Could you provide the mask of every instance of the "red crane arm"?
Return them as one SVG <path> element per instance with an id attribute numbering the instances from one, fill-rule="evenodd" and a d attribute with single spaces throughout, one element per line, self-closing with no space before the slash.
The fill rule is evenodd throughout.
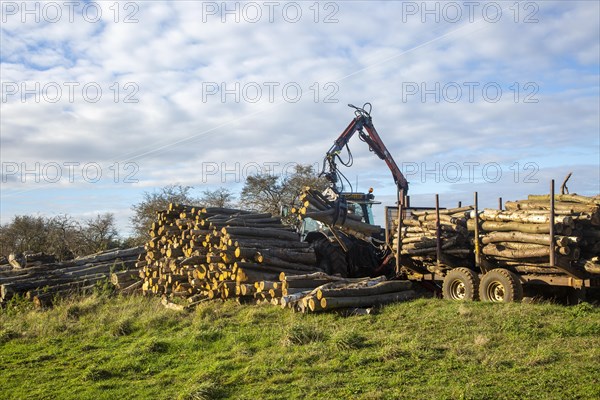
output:
<path id="1" fill-rule="evenodd" d="M 329 161 L 330 169 L 335 170 L 336 168 L 334 159 L 347 144 L 353 135 L 359 131 L 359 137 L 369 145 L 370 150 L 374 152 L 379 158 L 385 161 L 392 174 L 399 192 L 400 199 L 407 195 L 408 189 L 408 182 L 404 176 L 374 127 L 370 113 L 366 112 L 363 108 L 359 108 L 349 105 L 357 110 L 357 116 L 352 120 L 348 126 L 336 140 L 333 145 L 327 153 L 326 158 Z"/>

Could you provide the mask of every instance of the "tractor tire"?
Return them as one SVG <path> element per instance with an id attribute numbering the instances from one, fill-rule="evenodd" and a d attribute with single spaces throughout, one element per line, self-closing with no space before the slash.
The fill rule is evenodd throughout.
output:
<path id="1" fill-rule="evenodd" d="M 338 274 L 343 277 L 348 277 L 348 264 L 346 259 L 346 255 L 342 248 L 336 243 L 331 242 L 325 238 L 319 239 L 312 243 L 315 251 L 317 259 L 317 266 L 325 272 L 330 275 Z"/>
<path id="2" fill-rule="evenodd" d="M 474 271 L 467 268 L 455 268 L 448 272 L 443 281 L 442 291 L 444 299 L 459 301 L 472 301 L 478 299 L 479 283 L 479 277 Z"/>
<path id="3" fill-rule="evenodd" d="M 479 296 L 482 301 L 491 302 L 517 302 L 522 300 L 523 296 L 523 287 L 517 275 L 505 269 L 497 268 L 488 272 L 482 277 L 479 288 Z"/>

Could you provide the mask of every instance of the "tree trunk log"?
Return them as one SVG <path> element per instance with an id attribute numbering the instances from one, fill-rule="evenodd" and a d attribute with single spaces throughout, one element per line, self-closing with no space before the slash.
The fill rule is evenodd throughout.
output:
<path id="1" fill-rule="evenodd" d="M 535 250 L 520 250 L 510 249 L 503 246 L 498 246 L 495 244 L 490 244 L 483 247 L 482 252 L 483 254 L 493 256 L 500 256 L 514 259 L 518 259 L 534 257 L 542 257 L 550 255 L 550 248 L 545 246 L 542 247 Z"/>
<path id="2" fill-rule="evenodd" d="M 323 297 L 320 301 L 320 305 L 322 309 L 330 309 L 354 307 L 362 307 L 378 305 L 409 300 L 416 297 L 415 291 L 411 290 L 408 290 L 396 293 L 389 293 L 371 296 L 349 297 Z"/>
<path id="3" fill-rule="evenodd" d="M 517 231 L 527 233 L 549 233 L 549 224 L 532 224 L 528 223 L 508 222 L 489 221 L 485 221 L 480 224 L 483 231 L 491 232 L 492 231 L 506 232 L 509 231 Z M 469 230 L 474 230 L 474 220 L 469 220 L 467 223 Z"/>
<path id="4" fill-rule="evenodd" d="M 593 204 L 600 205 L 600 196 L 588 197 L 575 194 L 555 194 L 555 201 L 566 202 L 572 202 L 586 204 Z M 545 201 L 549 203 L 550 199 L 550 195 L 530 195 L 528 196 L 528 200 L 539 201 Z"/>
<path id="5" fill-rule="evenodd" d="M 507 222 L 527 223 L 538 224 L 548 224 L 550 220 L 550 216 L 549 213 L 545 214 L 533 214 L 521 211 L 505 211 L 486 209 L 480 213 L 480 218 L 484 221 Z M 574 223 L 571 216 L 555 216 L 555 223 L 561 223 L 568 226 Z"/>
<path id="6" fill-rule="evenodd" d="M 220 230 L 223 235 L 227 234 L 232 235 L 242 235 L 261 238 L 272 238 L 280 240 L 300 241 L 300 237 L 297 233 L 287 230 L 280 229 L 264 228 L 229 227 L 225 227 Z"/>
<path id="7" fill-rule="evenodd" d="M 260 249 L 282 248 L 285 249 L 306 249 L 310 247 L 310 244 L 308 243 L 298 241 L 280 240 L 267 239 L 263 240 L 259 238 L 253 237 L 254 238 L 246 237 L 235 237 L 227 240 L 227 248 L 232 247 L 252 247 Z"/>
<path id="8" fill-rule="evenodd" d="M 549 246 L 550 242 L 550 235 L 544 234 L 532 234 L 521 232 L 489 232 L 482 239 L 482 244 L 487 244 L 497 242 L 515 242 L 539 244 Z M 556 245 L 564 247 L 570 244 L 575 244 L 581 242 L 581 237 L 556 236 L 555 241 Z"/>
<path id="9" fill-rule="evenodd" d="M 333 297 L 350 297 L 369 296 L 390 293 L 399 292 L 412 289 L 412 281 L 385 281 L 369 287 L 347 287 L 328 289 L 321 289 L 317 290 L 316 298 L 319 300 L 324 297 L 328 298 Z"/>
<path id="10" fill-rule="evenodd" d="M 589 204 L 577 203 L 555 202 L 555 210 L 570 213 L 587 213 L 592 214 L 598 212 L 599 208 L 597 204 L 591 203 Z M 507 201 L 505 205 L 506 210 L 514 211 L 519 210 L 550 210 L 550 201 L 535 201 L 531 200 L 529 201 L 517 201 L 513 202 Z"/>

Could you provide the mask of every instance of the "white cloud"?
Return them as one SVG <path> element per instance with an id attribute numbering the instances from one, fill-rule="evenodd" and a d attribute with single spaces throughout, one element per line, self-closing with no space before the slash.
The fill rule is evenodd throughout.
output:
<path id="1" fill-rule="evenodd" d="M 582 170 L 580 186 L 591 193 L 600 178 L 598 57 L 600 50 L 599 29 L 600 5 L 593 2 L 535 2 L 537 23 L 524 23 L 524 17 L 533 10 L 521 8 L 517 19 L 510 3 L 501 2 L 504 14 L 496 24 L 486 20 L 478 9 L 473 24 L 464 16 L 455 24 L 446 20 L 421 22 L 422 14 L 406 14 L 406 2 L 357 2 L 338 2 L 337 23 L 322 23 L 323 18 L 335 9 L 320 9 L 318 24 L 309 3 L 302 3 L 302 19 L 296 23 L 287 23 L 278 9 L 271 24 L 263 7 L 263 19 L 257 23 L 228 20 L 223 24 L 220 15 L 207 15 L 202 2 L 138 2 L 139 9 L 120 9 L 118 23 L 110 3 L 101 3 L 103 19 L 97 23 L 86 22 L 77 9 L 74 22 L 21 22 L 21 15 L 3 15 L 1 65 L 3 90 L 1 128 L 1 161 L 29 166 L 36 163 L 99 162 L 108 180 L 112 163 L 134 161 L 139 168 L 137 185 L 116 184 L 90 187 L 88 182 L 52 184 L 21 183 L 18 172 L 2 183 L 2 221 L 17 213 L 59 212 L 63 190 L 72 201 L 66 212 L 82 213 L 109 208 L 123 216 L 142 191 L 170 183 L 219 185 L 223 174 L 203 176 L 203 169 L 215 162 L 221 170 L 271 162 L 317 163 L 353 117 L 344 104 L 372 101 L 375 125 L 398 163 L 499 162 L 505 170 L 515 163 L 536 162 L 545 180 L 548 171 Z M 350 143 L 357 163 L 347 174 L 352 181 L 358 174 L 361 185 L 381 187 L 381 193 L 390 193 L 393 183 L 385 165 L 356 138 Z M 437 82 L 440 88 L 456 82 L 463 90 L 461 100 L 452 104 L 443 92 L 439 102 L 429 93 L 422 102 L 422 89 L 434 89 Z M 52 90 L 41 93 L 39 103 L 32 94 L 21 101 L 21 83 L 29 90 L 36 85 L 58 84 L 63 90 L 61 100 L 51 104 Z M 502 88 L 502 98 L 496 103 L 486 102 L 480 88 L 491 82 Z M 469 198 L 472 186 L 440 184 L 441 191 Z M 239 100 L 230 92 L 222 102 L 221 93 L 207 94 L 208 85 L 214 83 L 233 91 L 240 84 Z M 301 85 L 302 97 L 292 104 L 282 91 L 285 84 Z M 86 84 L 102 88 L 102 98 L 95 104 L 81 91 Z M 254 104 L 242 90 L 260 86 L 262 94 Z M 416 181 L 413 187 L 417 194 L 436 186 Z M 468 100 L 467 82 L 478 82 L 473 101 Z M 482 196 L 499 192 L 498 186 L 481 185 Z M 133 11 L 139 23 L 122 23 L 126 15 Z M 68 98 L 69 82 L 76 82 L 73 101 Z M 419 87 L 419 94 L 407 95 L 407 84 Z M 231 172 L 224 184 L 239 188 Z M 269 82 L 276 82 L 273 99 L 269 98 Z M 105 207 L 106 196 L 105 192 L 117 200 Z M 528 94 L 539 103 L 523 103 Z M 98 196 L 87 196 L 92 187 Z M 114 196 L 120 188 L 126 196 Z M 501 191 L 512 192 L 508 184 Z"/>

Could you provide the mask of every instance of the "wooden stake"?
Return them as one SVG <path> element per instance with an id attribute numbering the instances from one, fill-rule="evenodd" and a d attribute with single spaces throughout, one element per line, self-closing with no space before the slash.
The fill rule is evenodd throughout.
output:
<path id="1" fill-rule="evenodd" d="M 478 194 L 476 191 L 474 194 L 474 220 L 475 224 L 474 239 L 475 266 L 482 268 L 482 272 L 486 272 L 481 264 L 480 255 L 479 229 L 478 201 Z"/>

